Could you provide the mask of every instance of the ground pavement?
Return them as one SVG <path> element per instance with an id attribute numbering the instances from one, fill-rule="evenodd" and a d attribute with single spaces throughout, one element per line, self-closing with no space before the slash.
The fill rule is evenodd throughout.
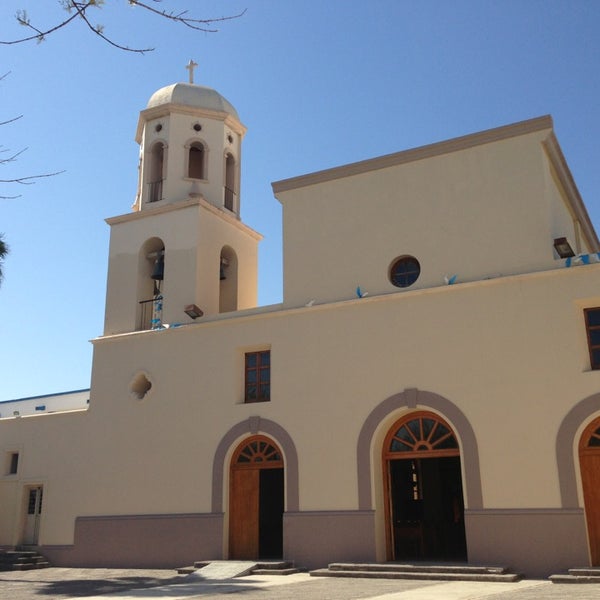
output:
<path id="1" fill-rule="evenodd" d="M 336 578 L 314 578 L 305 573 L 286 576 L 256 575 L 225 580 L 206 580 L 198 574 L 178 575 L 173 570 L 142 570 L 50 568 L 35 571 L 17 572 L 0 572 L 0 600 L 95 600 L 111 598 L 115 600 L 153 600 L 157 599 L 178 600 L 234 600 L 239 593 L 239 600 L 482 600 L 600 600 L 600 584 L 555 584 L 540 580 L 526 580 L 515 583 L 446 582 Z"/>

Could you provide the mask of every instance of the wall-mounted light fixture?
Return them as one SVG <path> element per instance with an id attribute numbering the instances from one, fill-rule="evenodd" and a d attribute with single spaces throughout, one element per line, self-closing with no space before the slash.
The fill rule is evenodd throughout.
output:
<path id="1" fill-rule="evenodd" d="M 563 237 L 554 239 L 553 245 L 556 251 L 560 258 L 565 258 L 574 257 L 575 253 L 566 237 Z"/>
<path id="2" fill-rule="evenodd" d="M 203 316 L 203 312 L 198 306 L 194 304 L 190 304 L 190 305 L 185 306 L 184 311 L 190 318 L 195 319 Z"/>

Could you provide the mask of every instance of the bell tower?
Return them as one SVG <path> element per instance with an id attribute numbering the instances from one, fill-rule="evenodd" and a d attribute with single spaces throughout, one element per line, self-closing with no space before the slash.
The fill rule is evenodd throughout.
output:
<path id="1" fill-rule="evenodd" d="M 152 95 L 145 110 L 141 111 L 135 139 L 140 145 L 140 166 L 138 190 L 134 209 L 143 210 L 193 197 L 202 197 L 215 207 L 222 208 L 239 218 L 240 209 L 239 202 L 241 146 L 246 129 L 241 123 L 235 107 L 215 90 L 193 83 L 195 63 L 191 60 L 188 66 L 190 82 L 173 84 L 160 89 Z"/>
<path id="2" fill-rule="evenodd" d="M 242 223 L 240 216 L 240 169 L 242 140 L 246 130 L 232 104 L 216 91 L 193 83 L 195 62 L 188 63 L 189 82 L 169 85 L 154 93 L 140 114 L 136 135 L 140 150 L 138 187 L 132 213 L 107 219 L 111 234 L 105 326 L 105 335 L 142 330 L 157 329 L 167 324 L 186 324 L 216 314 L 257 306 L 257 246 L 262 236 Z"/>

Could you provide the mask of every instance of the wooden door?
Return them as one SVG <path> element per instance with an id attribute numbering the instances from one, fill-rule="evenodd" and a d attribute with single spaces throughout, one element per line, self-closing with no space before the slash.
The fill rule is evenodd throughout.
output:
<path id="1" fill-rule="evenodd" d="M 273 442 L 264 436 L 255 436 L 246 440 L 239 445 L 232 458 L 230 473 L 229 530 L 229 559 L 249 559 L 281 557 L 283 528 L 282 529 L 284 486 L 284 474 L 282 454 Z"/>
<path id="2" fill-rule="evenodd" d="M 597 419 L 587 427 L 582 436 L 579 450 L 586 519 L 590 549 L 591 565 L 600 566 L 600 419 Z"/>
<path id="3" fill-rule="evenodd" d="M 230 559 L 256 559 L 259 555 L 259 469 L 238 469 L 231 472 L 230 488 L 231 492 L 230 509 Z"/>
<path id="4" fill-rule="evenodd" d="M 459 445 L 450 425 L 431 412 L 415 412 L 404 417 L 393 425 L 385 439 L 383 451 L 383 462 L 386 505 L 386 530 L 387 556 L 389 560 L 466 560 L 466 542 L 464 520 L 464 507 Z"/>

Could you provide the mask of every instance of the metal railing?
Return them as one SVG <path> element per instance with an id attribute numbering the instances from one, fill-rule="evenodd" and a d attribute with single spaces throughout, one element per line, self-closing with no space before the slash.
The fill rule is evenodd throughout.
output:
<path id="1" fill-rule="evenodd" d="M 148 202 L 155 202 L 159 201 L 163 199 L 162 195 L 163 191 L 163 179 L 156 181 L 148 183 Z"/>
<path id="2" fill-rule="evenodd" d="M 234 211 L 236 194 L 234 190 L 226 186 L 224 188 L 224 207 L 231 211 Z"/>
<path id="3" fill-rule="evenodd" d="M 162 309 L 163 299 L 162 294 L 150 299 L 139 301 L 140 309 L 139 318 L 137 328 L 138 331 L 162 328 Z"/>

